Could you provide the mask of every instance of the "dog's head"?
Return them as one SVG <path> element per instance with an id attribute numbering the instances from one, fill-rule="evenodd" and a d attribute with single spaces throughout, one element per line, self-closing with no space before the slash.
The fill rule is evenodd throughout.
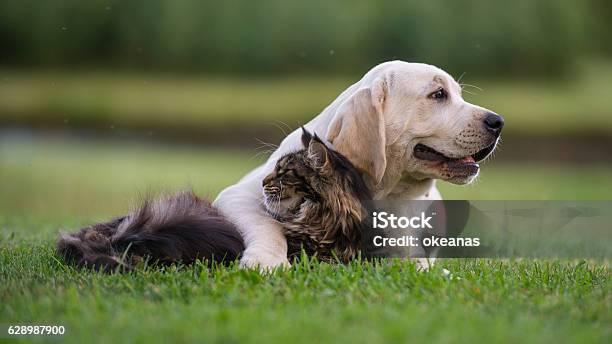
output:
<path id="1" fill-rule="evenodd" d="M 346 156 L 361 170 L 373 178 L 374 184 L 378 184 L 385 178 L 394 178 L 406 174 L 415 179 L 440 179 L 457 184 L 471 183 L 479 173 L 479 163 L 492 153 L 496 146 L 504 123 L 503 118 L 489 110 L 469 103 L 462 99 L 460 85 L 444 71 L 431 65 L 394 61 L 381 64 L 366 74 L 363 79 L 345 94 L 334 115 L 327 133 L 327 138 L 337 150 Z"/>

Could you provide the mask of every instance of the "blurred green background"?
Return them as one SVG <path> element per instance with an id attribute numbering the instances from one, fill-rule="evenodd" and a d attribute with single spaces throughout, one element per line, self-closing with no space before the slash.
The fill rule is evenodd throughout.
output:
<path id="1" fill-rule="evenodd" d="M 371 67 L 386 60 L 396 59 L 436 64 L 467 84 L 463 93 L 468 100 L 498 112 L 507 119 L 500 151 L 483 167 L 481 177 L 473 186 L 461 187 L 440 183 L 444 197 L 466 199 L 609 199 L 612 192 L 612 44 L 612 3 L 604 0 L 568 1 L 324 1 L 292 2 L 276 0 L 253 1 L 69 0 L 60 1 L 4 0 L 0 2 L 0 217 L 13 218 L 21 216 L 99 218 L 122 212 L 139 194 L 190 186 L 211 197 L 264 160 L 271 143 L 278 144 L 285 133 L 312 118 Z"/>

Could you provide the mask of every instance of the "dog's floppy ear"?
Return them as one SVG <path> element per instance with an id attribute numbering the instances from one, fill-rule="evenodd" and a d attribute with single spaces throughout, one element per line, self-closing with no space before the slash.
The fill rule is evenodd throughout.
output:
<path id="1" fill-rule="evenodd" d="M 376 184 L 380 183 L 386 168 L 386 148 L 385 125 L 383 115 L 383 110 L 386 93 L 386 85 L 382 79 L 377 79 L 372 88 L 363 88 L 358 90 L 340 105 L 328 128 L 327 139 L 333 145 L 334 149 L 348 158 L 357 168 L 371 176 Z"/>

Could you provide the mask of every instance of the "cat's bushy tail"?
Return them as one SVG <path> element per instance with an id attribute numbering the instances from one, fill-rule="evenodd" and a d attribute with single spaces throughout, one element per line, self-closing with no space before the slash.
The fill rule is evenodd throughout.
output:
<path id="1" fill-rule="evenodd" d="M 113 271 L 120 267 L 129 269 L 140 260 L 145 259 L 164 264 L 170 264 L 176 262 L 191 263 L 197 259 L 226 263 L 237 259 L 244 249 L 244 245 L 240 235 L 233 224 L 228 221 L 206 200 L 199 198 L 191 191 L 184 191 L 171 196 L 145 200 L 139 208 L 126 216 L 83 228 L 76 233 L 60 235 L 57 245 L 57 251 L 66 261 L 80 267 L 88 267 L 98 270 Z"/>

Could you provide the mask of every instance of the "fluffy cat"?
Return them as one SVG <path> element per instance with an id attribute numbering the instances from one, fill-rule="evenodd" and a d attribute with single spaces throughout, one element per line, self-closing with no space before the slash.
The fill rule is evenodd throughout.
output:
<path id="1" fill-rule="evenodd" d="M 365 213 L 361 202 L 370 198 L 370 194 L 358 170 L 342 155 L 328 147 L 322 140 L 303 129 L 302 141 L 303 149 L 287 154 L 278 160 L 274 169 L 263 181 L 264 203 L 265 210 L 283 226 L 288 243 L 288 258 L 299 257 L 302 249 L 309 255 L 316 255 L 320 260 L 327 261 L 339 260 L 345 262 L 357 256 L 361 243 L 361 223 Z M 235 226 L 225 219 L 208 201 L 198 197 L 191 191 L 184 191 L 175 195 L 147 201 L 140 207 L 128 215 L 86 227 L 73 234 L 62 234 L 57 244 L 57 251 L 66 261 L 77 266 L 112 272 L 119 267 L 131 268 L 141 260 L 147 258 L 162 264 L 181 262 L 188 264 L 200 259 L 224 263 L 237 259 L 244 250 L 244 244 Z"/>
<path id="2" fill-rule="evenodd" d="M 288 244 L 288 258 L 299 256 L 302 247 L 308 255 L 317 255 L 319 260 L 329 261 L 337 259 L 346 262 L 355 257 L 361 247 L 361 223 L 365 213 L 361 202 L 371 199 L 370 193 L 363 180 L 359 171 L 342 155 L 326 146 L 323 141 L 303 130 L 302 143 L 305 149 L 285 155 L 277 161 L 274 171 L 263 180 L 265 206 L 269 214 L 283 225 Z"/>

